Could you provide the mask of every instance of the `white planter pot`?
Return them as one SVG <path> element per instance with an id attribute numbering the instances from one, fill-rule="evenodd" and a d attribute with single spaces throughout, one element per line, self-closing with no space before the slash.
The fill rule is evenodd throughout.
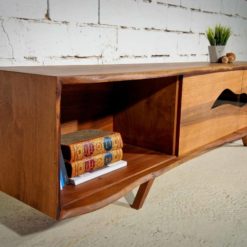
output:
<path id="1" fill-rule="evenodd" d="M 209 54 L 209 58 L 211 63 L 214 63 L 218 62 L 218 59 L 226 54 L 224 52 L 225 46 L 208 46 Z"/>

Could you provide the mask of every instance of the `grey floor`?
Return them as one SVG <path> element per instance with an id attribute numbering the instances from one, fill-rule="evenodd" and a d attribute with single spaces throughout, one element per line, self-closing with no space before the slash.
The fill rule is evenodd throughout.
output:
<path id="1" fill-rule="evenodd" d="M 76 247 L 81 246 L 85 247 L 136 246 L 167 246 L 172 247 L 179 246 L 198 247 L 202 246 L 223 247 L 247 247 L 247 147 L 243 147 L 241 142 L 235 142 L 224 146 L 185 163 L 156 179 L 145 204 L 141 210 L 137 211 L 130 208 L 127 203 L 133 197 L 132 193 L 112 204 L 95 212 L 59 222 L 54 221 L 44 215 L 3 193 L 0 193 L 0 247 L 6 247 L 32 246 L 39 247 Z"/>

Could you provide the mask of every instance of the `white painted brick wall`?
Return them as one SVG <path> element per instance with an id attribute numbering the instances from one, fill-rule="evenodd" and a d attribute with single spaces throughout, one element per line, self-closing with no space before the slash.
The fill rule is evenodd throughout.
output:
<path id="1" fill-rule="evenodd" d="M 151 31 L 136 30 L 120 29 L 118 35 L 118 53 L 120 57 L 131 56 L 158 56 L 156 55 L 165 56 L 171 54 L 175 54 L 177 51 L 177 46 L 178 34 L 169 32 Z"/>
<path id="2" fill-rule="evenodd" d="M 208 41 L 205 36 L 205 34 L 200 34 L 199 37 L 199 42 L 198 55 L 201 56 L 199 55 L 203 55 L 205 56 L 208 52 L 208 45 L 209 45 Z"/>
<path id="3" fill-rule="evenodd" d="M 221 0 L 212 0 L 214 1 L 201 0 L 200 2 L 200 6 L 201 10 L 209 12 L 220 13 L 221 9 Z"/>
<path id="4" fill-rule="evenodd" d="M 234 15 L 237 14 L 237 2 L 232 0 L 222 0 L 221 14 L 222 13 L 230 15 Z"/>
<path id="5" fill-rule="evenodd" d="M 204 33 L 207 28 L 216 24 L 228 25 L 232 28 L 233 34 L 228 42 L 226 50 L 236 52 L 238 60 L 247 60 L 247 0 L 133 0 L 36 0 L 0 0 L 0 66 L 14 65 L 63 64 L 91 64 L 124 63 L 171 62 L 208 61 L 208 42 Z"/>
<path id="6" fill-rule="evenodd" d="M 167 6 L 163 5 L 159 5 L 151 2 L 151 3 L 144 2 L 141 0 L 133 1 L 135 0 L 126 0 L 122 1 L 118 0 L 101 0 L 100 9 L 101 9 L 100 14 L 100 24 L 107 24 L 111 25 L 131 27 L 142 28 L 150 28 L 165 29 L 167 21 Z"/>
<path id="7" fill-rule="evenodd" d="M 41 19 L 45 17 L 47 9 L 47 1 L 43 0 L 0 0 L 0 16 L 3 17 L 15 17 L 24 18 L 37 19 Z"/>
<path id="8" fill-rule="evenodd" d="M 115 52 L 116 36 L 116 32 L 115 28 L 109 28 L 97 26 L 93 27 L 86 26 L 70 25 L 62 23 L 56 23 L 50 26 L 49 22 L 27 22 L 23 20 L 18 20 L 13 19 L 5 21 L 4 26 L 8 32 L 9 40 L 16 40 L 12 45 L 14 52 L 14 56 L 21 62 L 27 60 L 31 60 L 37 62 L 39 62 L 46 57 L 55 58 L 61 57 L 65 59 L 73 57 L 79 58 L 88 57 L 102 57 L 107 51 L 111 53 Z"/>
<path id="9" fill-rule="evenodd" d="M 217 25 L 215 24 L 221 23 L 220 20 L 221 16 L 213 13 L 207 13 L 196 11 L 192 11 L 191 24 L 191 31 L 194 33 L 205 33 L 205 31 L 208 27 Z"/>
<path id="10" fill-rule="evenodd" d="M 50 0 L 49 3 L 49 16 L 52 20 L 61 21 L 71 22 L 84 23 L 98 23 L 98 0 L 66 0 Z"/>
<path id="11" fill-rule="evenodd" d="M 0 28 L 0 35 L 1 39 L 0 40 L 0 49 L 1 59 L 9 59 L 13 58 L 13 54 L 12 53 L 13 51 L 10 45 L 9 40 L 8 34 L 7 34 L 5 29 L 4 20 L 0 20 L 1 25 Z"/>
<path id="12" fill-rule="evenodd" d="M 194 9 L 200 9 L 200 1 L 198 0 L 181 0 L 181 6 Z"/>
<path id="13" fill-rule="evenodd" d="M 191 28 L 191 11 L 187 9 L 175 7 L 169 7 L 168 9 L 167 28 L 168 30 L 179 31 L 185 31 L 189 32 Z"/>
<path id="14" fill-rule="evenodd" d="M 247 18 L 247 5 L 246 0 L 241 0 L 237 1 L 238 3 L 237 14 L 241 16 L 242 17 Z"/>
<path id="15" fill-rule="evenodd" d="M 200 53 L 199 46 L 199 35 L 197 34 L 190 34 L 186 33 L 186 34 L 183 33 L 178 35 L 178 54 L 184 55 L 195 54 L 195 55 Z"/>
<path id="16" fill-rule="evenodd" d="M 64 32 L 67 32 L 67 28 L 65 24 L 58 24 L 50 25 L 47 23 L 31 22 L 27 22 L 23 20 L 18 20 L 13 19 L 6 21 L 5 26 L 9 36 L 10 40 L 16 41 L 11 43 L 14 51 L 14 56 L 18 58 L 31 57 L 40 58 L 46 55 L 55 56 L 66 55 L 70 53 L 70 48 L 68 40 L 64 36 Z"/>
<path id="17" fill-rule="evenodd" d="M 166 0 L 166 3 L 169 4 L 179 6 L 180 4 L 180 0 Z"/>

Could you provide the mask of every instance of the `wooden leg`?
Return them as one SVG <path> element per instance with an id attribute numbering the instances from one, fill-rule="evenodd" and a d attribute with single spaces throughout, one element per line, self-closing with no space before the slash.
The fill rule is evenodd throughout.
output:
<path id="1" fill-rule="evenodd" d="M 150 180 L 145 183 L 141 184 L 139 188 L 136 196 L 132 205 L 130 206 L 135 209 L 140 209 L 143 205 L 148 194 L 151 187 L 153 183 L 154 179 L 152 179 Z"/>
<path id="2" fill-rule="evenodd" d="M 242 138 L 243 144 L 245 146 L 247 146 L 247 136 L 246 136 Z"/>

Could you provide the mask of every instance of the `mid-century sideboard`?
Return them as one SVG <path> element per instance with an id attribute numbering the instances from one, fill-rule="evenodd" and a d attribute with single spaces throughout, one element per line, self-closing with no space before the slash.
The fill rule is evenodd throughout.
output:
<path id="1" fill-rule="evenodd" d="M 137 209 L 141 208 L 155 178 L 172 168 L 214 147 L 242 138 L 244 145 L 247 145 L 247 62 L 237 62 L 233 64 L 190 63 L 160 64 L 111 65 L 7 67 L 0 68 L 0 147 L 1 154 L 0 171 L 0 190 L 56 219 L 61 219 L 90 212 L 105 206 L 118 199 L 136 187 L 140 186 L 132 206 Z M 67 185 L 61 191 L 59 184 L 59 172 L 60 138 L 61 134 L 89 128 L 96 128 L 119 131 L 124 141 L 124 158 L 128 163 L 127 167 L 115 171 L 77 186 Z"/>

